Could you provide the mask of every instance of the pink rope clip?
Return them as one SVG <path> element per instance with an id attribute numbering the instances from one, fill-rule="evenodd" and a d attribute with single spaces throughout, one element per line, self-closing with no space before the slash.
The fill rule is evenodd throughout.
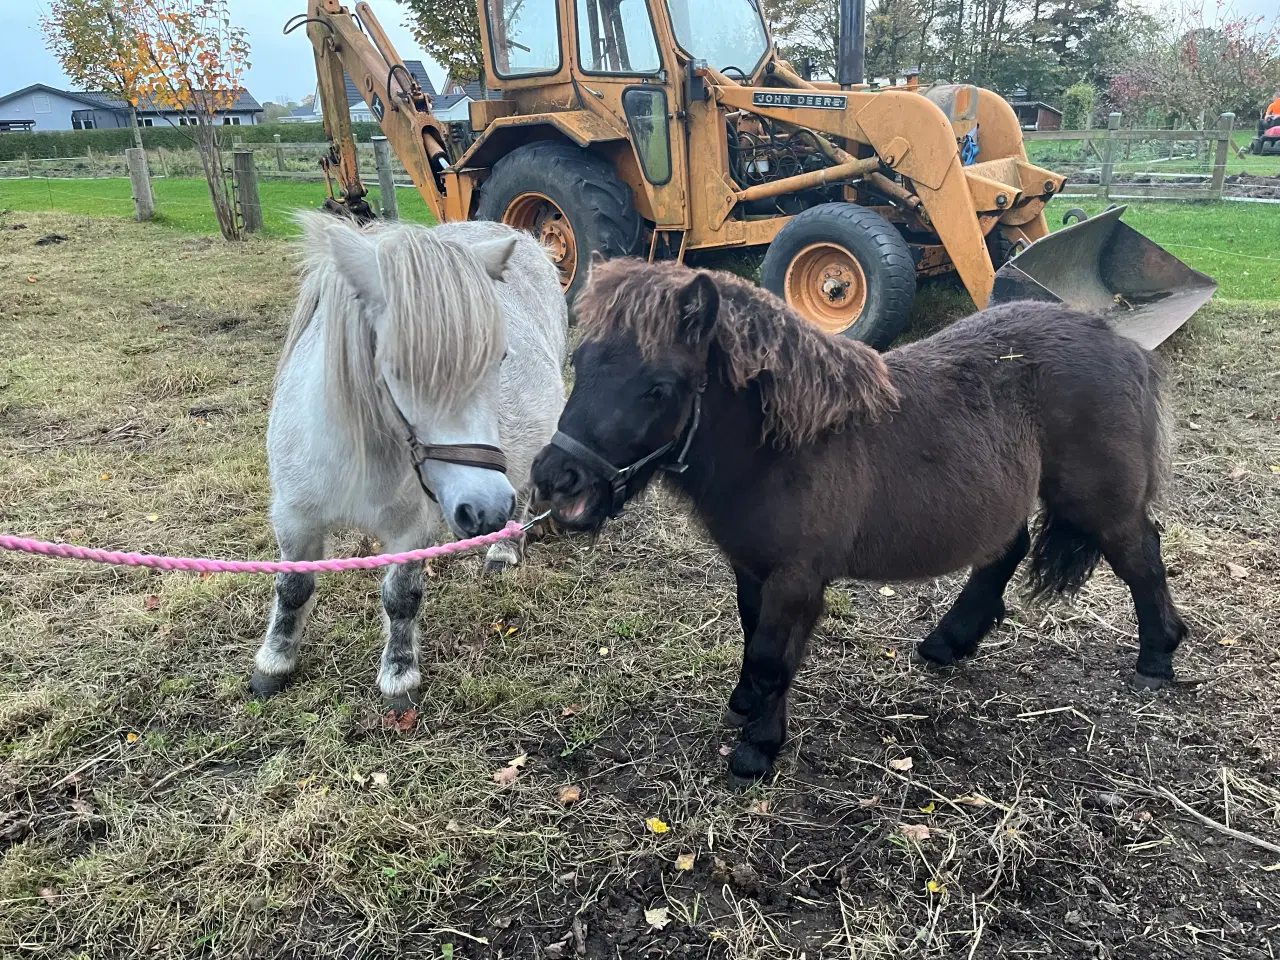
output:
<path id="1" fill-rule="evenodd" d="M 240 573 L 261 574 L 335 572 L 374 569 L 386 566 L 436 558 L 490 545 L 521 535 L 525 527 L 512 520 L 501 530 L 473 538 L 396 554 L 308 561 L 239 561 L 161 556 L 131 552 L 112 551 L 0 534 L 0 549 L 58 558 L 72 559 L 110 565 L 147 567 L 165 570 L 181 570 L 202 573 Z"/>

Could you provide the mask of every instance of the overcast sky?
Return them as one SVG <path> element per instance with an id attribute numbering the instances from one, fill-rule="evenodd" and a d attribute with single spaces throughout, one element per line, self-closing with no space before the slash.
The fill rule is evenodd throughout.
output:
<path id="1" fill-rule="evenodd" d="M 248 30 L 252 51 L 252 64 L 245 85 L 259 101 L 300 98 L 314 91 L 316 81 L 309 45 L 302 29 L 285 38 L 280 31 L 287 18 L 306 9 L 306 0 L 228 0 L 233 21 Z M 47 0 L 0 0 L 0 95 L 39 81 L 54 86 L 69 86 L 53 56 L 46 51 L 38 17 L 47 9 Z M 422 59 L 438 90 L 443 81 L 443 70 L 419 49 L 404 24 L 405 9 L 393 0 L 373 0 L 374 9 L 403 59 Z M 1242 14 L 1275 16 L 1278 0 L 1235 0 L 1233 9 Z M 1168 0 L 1143 0 L 1152 8 L 1169 9 Z"/>

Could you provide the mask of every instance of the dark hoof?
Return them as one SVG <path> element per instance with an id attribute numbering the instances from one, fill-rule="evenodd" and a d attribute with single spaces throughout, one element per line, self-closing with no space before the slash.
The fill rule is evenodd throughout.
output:
<path id="1" fill-rule="evenodd" d="M 936 667 L 949 667 L 954 665 L 958 659 L 951 646 L 940 634 L 932 633 L 917 645 L 916 650 L 917 655 L 927 666 Z"/>
<path id="2" fill-rule="evenodd" d="M 420 704 L 420 690 L 413 690 L 391 697 L 383 696 L 384 710 L 399 714 L 411 709 L 415 709 Z"/>
<path id="3" fill-rule="evenodd" d="M 740 728 L 746 725 L 747 719 L 747 715 L 735 711 L 731 706 L 725 708 L 722 717 L 722 721 L 724 726 L 732 728 Z"/>
<path id="4" fill-rule="evenodd" d="M 763 779 L 770 775 L 773 769 L 772 759 L 764 752 L 754 745 L 746 742 L 740 742 L 729 757 L 728 764 L 731 777 L 738 781 L 753 783 Z"/>
<path id="5" fill-rule="evenodd" d="M 250 690 L 257 697 L 267 698 L 282 692 L 288 684 L 290 678 L 290 674 L 278 675 L 271 675 L 255 670 L 251 676 L 249 683 Z"/>
<path id="6" fill-rule="evenodd" d="M 1158 690 L 1173 683 L 1173 678 L 1165 676 L 1146 674 L 1137 671 L 1134 675 L 1132 682 L 1134 689 L 1152 691 Z"/>
<path id="7" fill-rule="evenodd" d="M 498 575 L 511 568 L 513 565 L 501 560 L 486 560 L 483 567 L 483 571 L 485 575 Z"/>

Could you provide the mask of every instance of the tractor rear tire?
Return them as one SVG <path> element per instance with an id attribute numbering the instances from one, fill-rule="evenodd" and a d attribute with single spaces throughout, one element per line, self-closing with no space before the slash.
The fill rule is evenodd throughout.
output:
<path id="1" fill-rule="evenodd" d="M 561 274 L 561 284 L 570 307 L 587 279 L 592 252 L 610 258 L 634 254 L 640 246 L 642 221 L 633 204 L 631 189 L 605 160 L 573 145 L 554 141 L 540 141 L 522 145 L 498 161 L 482 187 L 476 219 L 499 221 L 529 231 L 551 250 Z"/>
<path id="2" fill-rule="evenodd" d="M 896 228 L 875 211 L 850 203 L 827 203 L 802 211 L 781 229 L 766 252 L 761 269 L 761 285 L 781 297 L 809 321 L 826 332 L 860 340 L 880 351 L 888 347 L 905 327 L 916 292 L 916 270 L 910 248 Z"/>

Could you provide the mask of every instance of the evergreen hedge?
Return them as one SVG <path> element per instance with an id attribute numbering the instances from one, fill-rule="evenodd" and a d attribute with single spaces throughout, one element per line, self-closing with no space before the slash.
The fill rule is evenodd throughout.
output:
<path id="1" fill-rule="evenodd" d="M 86 156 L 88 148 L 103 153 L 121 153 L 135 144 L 132 131 L 126 128 L 82 131 L 60 131 L 0 134 L 0 161 L 22 159 L 25 153 L 35 160 Z M 325 142 L 323 123 L 311 123 L 226 126 L 219 131 L 223 143 L 229 148 L 236 136 L 246 143 L 270 143 L 277 133 L 285 143 Z M 143 143 L 147 148 L 192 149 L 193 143 L 183 128 L 166 125 L 142 128 Z M 354 123 L 353 128 L 357 140 L 363 142 L 382 133 L 377 123 Z"/>

